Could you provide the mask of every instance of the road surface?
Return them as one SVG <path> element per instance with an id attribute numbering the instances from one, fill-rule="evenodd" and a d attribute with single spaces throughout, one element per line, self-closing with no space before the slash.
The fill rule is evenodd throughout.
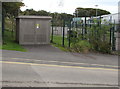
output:
<path id="1" fill-rule="evenodd" d="M 2 75 L 3 73 L 2 78 L 3 78 L 2 82 L 4 87 L 9 87 L 7 86 L 14 87 L 50 87 L 86 87 L 105 87 L 103 86 L 111 87 L 118 86 L 118 70 L 116 69 L 98 68 L 87 67 L 69 66 L 54 65 L 48 64 L 39 64 L 31 63 L 17 62 L 13 62 L 3 61 L 2 64 L 2 70 L 3 68 Z"/>
<path id="2" fill-rule="evenodd" d="M 2 54 L 1 58 L 0 63 L 2 63 L 2 85 L 5 87 L 53 87 L 94 87 L 92 86 L 98 87 L 98 86 L 102 87 L 107 86 L 111 87 L 118 86 L 118 57 L 115 55 L 100 54 L 96 53 L 84 54 L 72 53 L 68 52 L 64 52 L 60 50 L 59 49 L 49 45 L 45 46 L 23 46 L 29 51 L 27 52 L 22 52 L 14 51 L 2 50 Z"/>

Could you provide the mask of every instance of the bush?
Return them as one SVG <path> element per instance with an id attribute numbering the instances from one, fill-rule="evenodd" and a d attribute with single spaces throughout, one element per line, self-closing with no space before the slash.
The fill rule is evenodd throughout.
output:
<path id="1" fill-rule="evenodd" d="M 101 42 L 99 45 L 99 50 L 97 51 L 104 53 L 111 53 L 111 47 L 109 43 L 107 42 Z"/>
<path id="2" fill-rule="evenodd" d="M 68 36 L 67 36 L 68 38 L 70 34 L 70 38 L 77 38 L 77 31 L 72 30 L 68 30 L 70 31 L 67 31 Z"/>
<path id="3" fill-rule="evenodd" d="M 86 53 L 91 50 L 91 46 L 92 47 L 90 43 L 87 41 L 79 41 L 79 42 L 74 44 L 73 42 L 71 45 L 72 51 L 77 52 L 82 52 Z"/>

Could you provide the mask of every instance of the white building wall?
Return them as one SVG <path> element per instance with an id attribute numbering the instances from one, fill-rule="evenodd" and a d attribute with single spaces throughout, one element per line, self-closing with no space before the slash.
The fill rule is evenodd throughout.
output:
<path id="1" fill-rule="evenodd" d="M 102 18 L 102 20 L 112 21 L 110 22 L 114 23 L 114 20 L 117 25 L 119 21 L 118 20 L 118 13 L 114 13 L 116 14 L 103 15 L 101 16 Z"/>
<path id="2" fill-rule="evenodd" d="M 53 30 L 54 33 L 52 34 L 57 35 L 61 35 L 62 37 L 63 34 L 63 27 L 54 27 Z M 65 32 L 64 30 L 65 33 L 64 34 L 67 36 L 68 27 L 65 27 Z M 52 26 L 51 28 L 51 34 L 52 32 Z"/>

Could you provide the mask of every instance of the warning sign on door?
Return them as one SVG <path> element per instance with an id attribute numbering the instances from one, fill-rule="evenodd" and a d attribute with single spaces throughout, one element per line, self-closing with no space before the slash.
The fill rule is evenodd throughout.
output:
<path id="1" fill-rule="evenodd" d="M 36 24 L 36 27 L 37 29 L 40 28 L 40 24 Z"/>

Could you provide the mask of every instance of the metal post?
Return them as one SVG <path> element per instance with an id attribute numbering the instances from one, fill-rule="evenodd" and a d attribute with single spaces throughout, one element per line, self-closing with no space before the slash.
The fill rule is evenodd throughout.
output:
<path id="1" fill-rule="evenodd" d="M 82 22 L 82 40 L 84 40 L 84 36 L 83 38 L 84 34 L 83 27 L 84 24 Z"/>
<path id="2" fill-rule="evenodd" d="M 92 20 L 90 16 L 90 29 L 92 27 L 91 24 L 91 20 Z"/>
<path id="3" fill-rule="evenodd" d="M 69 37 L 68 42 L 69 40 L 68 45 L 69 49 L 70 48 L 70 44 L 71 42 L 70 43 L 71 39 L 70 41 L 71 35 L 71 22 L 70 20 L 70 24 L 69 33 Z"/>
<path id="4" fill-rule="evenodd" d="M 78 9 L 76 9 L 76 20 L 78 17 Z M 77 30 L 77 19 L 76 21 L 76 32 Z"/>
<path id="5" fill-rule="evenodd" d="M 76 22 L 76 32 L 77 30 L 77 20 Z"/>
<path id="6" fill-rule="evenodd" d="M 97 32 L 96 35 L 97 38 L 95 39 L 99 40 L 100 36 L 99 32 L 99 28 L 95 31 Z M 97 19 L 97 27 L 101 26 L 100 25 L 99 19 Z"/>
<path id="7" fill-rule="evenodd" d="M 71 22 L 70 25 L 68 33 L 69 37 L 68 35 L 68 46 L 70 49 L 70 41 L 71 33 L 70 35 L 71 27 Z"/>
<path id="8" fill-rule="evenodd" d="M 111 27 L 110 30 L 110 39 L 109 43 L 111 46 L 111 35 L 112 31 L 111 33 L 112 29 Z"/>
<path id="9" fill-rule="evenodd" d="M 112 49 L 114 52 L 115 48 L 115 39 L 114 35 L 115 27 L 115 19 L 114 21 L 114 25 L 112 31 L 113 31 L 112 34 Z"/>
<path id="10" fill-rule="evenodd" d="M 51 43 L 53 43 L 53 20 L 51 21 L 52 23 L 52 30 L 51 39 Z"/>
<path id="11" fill-rule="evenodd" d="M 100 15 L 100 20 L 99 25 L 101 30 L 101 19 L 102 17 Z"/>
<path id="12" fill-rule="evenodd" d="M 62 45 L 64 48 L 64 37 L 65 25 L 65 21 L 63 19 L 63 34 Z"/>
<path id="13" fill-rule="evenodd" d="M 2 44 L 2 2 L 0 2 L 0 47 Z"/>
<path id="14" fill-rule="evenodd" d="M 85 34 L 87 34 L 87 28 L 86 25 L 87 27 L 86 20 L 86 16 L 85 18 Z"/>
<path id="15" fill-rule="evenodd" d="M 4 42 L 4 11 L 3 2 L 2 4 L 2 32 L 3 44 Z"/>
<path id="16" fill-rule="evenodd" d="M 112 39 L 111 35 L 112 37 L 112 31 L 113 27 L 111 27 L 110 30 L 110 42 L 109 40 L 110 47 L 112 45 L 111 41 Z M 112 16 L 110 16 L 110 22 L 112 22 Z"/>

